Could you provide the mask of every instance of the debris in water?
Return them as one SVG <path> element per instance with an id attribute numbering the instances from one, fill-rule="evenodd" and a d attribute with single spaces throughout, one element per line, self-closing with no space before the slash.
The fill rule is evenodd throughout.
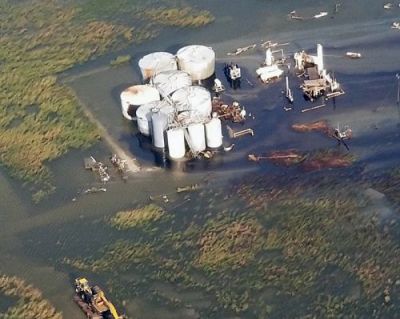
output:
<path id="1" fill-rule="evenodd" d="M 321 120 L 313 122 L 300 124 L 296 123 L 291 126 L 294 131 L 303 133 L 305 132 L 309 132 L 316 131 L 321 132 L 325 134 L 329 134 L 330 129 L 326 120 Z"/>
<path id="2" fill-rule="evenodd" d="M 114 154 L 110 157 L 110 161 L 115 168 L 117 168 L 118 172 L 122 175 L 123 178 L 125 178 L 126 170 L 126 160 L 124 160 L 120 158 L 115 154 Z"/>
<path id="3" fill-rule="evenodd" d="M 361 53 L 355 52 L 346 52 L 345 56 L 350 58 L 353 59 L 358 59 L 362 57 Z"/>
<path id="4" fill-rule="evenodd" d="M 213 85 L 212 89 L 215 93 L 219 93 L 225 91 L 225 88 L 221 82 L 217 77 L 215 80 L 214 78 L 214 87 Z"/>
<path id="5" fill-rule="evenodd" d="M 328 15 L 328 12 L 321 12 L 319 13 L 315 15 L 314 14 L 314 18 L 316 18 L 317 19 Z"/>
<path id="6" fill-rule="evenodd" d="M 239 104 L 239 102 L 235 101 L 230 105 L 225 104 L 225 103 L 218 98 L 214 96 L 212 103 L 212 110 L 218 114 L 218 117 L 224 120 L 229 120 L 235 123 L 239 123 L 244 121 L 246 116 L 246 111 L 244 107 Z"/>
<path id="7" fill-rule="evenodd" d="M 302 109 L 301 111 L 302 113 L 318 109 L 323 107 L 327 105 L 324 104 L 322 104 L 320 105 L 308 108 Z"/>
<path id="8" fill-rule="evenodd" d="M 231 127 L 227 126 L 228 132 L 230 137 L 233 138 L 237 138 L 245 135 L 249 135 L 254 136 L 254 132 L 253 129 L 249 128 L 239 131 L 235 132 Z"/>
<path id="9" fill-rule="evenodd" d="M 288 14 L 288 15 L 290 19 L 297 20 L 304 20 L 305 18 L 301 16 L 297 15 L 296 11 L 294 10 L 292 11 Z"/>
<path id="10" fill-rule="evenodd" d="M 285 166 L 289 166 L 296 165 L 300 163 L 306 159 L 307 155 L 299 152 L 295 150 L 287 150 L 285 151 L 276 151 L 272 152 L 268 155 L 261 155 L 249 154 L 248 156 L 248 160 L 256 162 L 258 162 L 261 160 L 269 160 L 276 164 Z"/>
<path id="11" fill-rule="evenodd" d="M 245 52 L 251 49 L 254 49 L 257 45 L 258 44 L 253 44 L 251 45 L 237 48 L 234 52 L 230 52 L 226 54 L 229 56 L 236 56 Z"/>
<path id="12" fill-rule="evenodd" d="M 101 162 L 96 161 L 94 157 L 90 156 L 89 158 L 84 158 L 84 163 L 85 169 L 89 169 L 93 171 L 98 173 L 100 180 L 104 183 L 108 182 L 110 180 L 110 176 L 107 171 L 108 169 L 106 165 L 105 165 Z"/>
<path id="13" fill-rule="evenodd" d="M 384 9 L 392 9 L 393 8 L 393 4 L 391 3 L 388 3 L 384 4 L 383 8 L 384 6 Z"/>
<path id="14" fill-rule="evenodd" d="M 291 111 L 293 108 L 289 106 L 290 107 L 284 106 L 283 108 L 287 113 L 287 111 Z"/>
<path id="15" fill-rule="evenodd" d="M 183 187 L 178 187 L 176 188 L 176 192 L 179 193 L 193 191 L 198 190 L 200 189 L 200 185 L 198 184 L 192 184 L 194 185 L 190 185 Z"/>
<path id="16" fill-rule="evenodd" d="M 392 26 L 390 27 L 393 29 L 400 29 L 400 22 L 393 22 Z"/>
<path id="17" fill-rule="evenodd" d="M 230 151 L 234 148 L 235 144 L 230 144 L 232 145 L 223 148 L 225 152 L 229 152 Z"/>
<path id="18" fill-rule="evenodd" d="M 107 190 L 106 188 L 102 187 L 92 187 L 90 188 L 85 190 L 84 193 L 85 194 L 90 194 L 102 192 L 106 192 Z"/>

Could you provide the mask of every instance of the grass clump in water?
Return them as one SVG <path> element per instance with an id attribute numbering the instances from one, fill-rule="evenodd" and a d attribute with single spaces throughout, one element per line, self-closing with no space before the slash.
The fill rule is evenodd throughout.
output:
<path id="1" fill-rule="evenodd" d="M 113 66 L 117 66 L 123 64 L 129 63 L 131 59 L 131 56 L 129 55 L 120 55 L 122 56 L 117 56 L 116 58 L 111 61 L 110 60 L 110 65 Z"/>
<path id="2" fill-rule="evenodd" d="M 131 210 L 119 212 L 113 217 L 111 218 L 110 223 L 112 226 L 120 230 L 144 226 L 159 220 L 165 215 L 165 211 L 160 207 L 153 204 L 149 204 L 149 205 L 139 208 Z"/>
<path id="3" fill-rule="evenodd" d="M 234 221 L 230 223 L 221 222 L 211 223 L 203 234 L 199 242 L 200 252 L 197 262 L 197 264 L 205 269 L 236 268 L 244 266 L 252 260 L 256 254 L 262 247 L 263 243 L 262 238 L 262 226 L 255 220 L 250 219 L 242 221 Z"/>
<path id="4" fill-rule="evenodd" d="M 162 25 L 172 26 L 179 27 L 198 27 L 206 25 L 212 22 L 215 18 L 207 11 L 197 11 L 189 7 L 184 8 L 165 8 L 149 9 L 144 12 L 145 17 L 158 23 Z"/>
<path id="5" fill-rule="evenodd" d="M 104 248 L 100 253 L 101 257 L 97 259 L 90 258 L 86 259 L 71 259 L 65 258 L 64 263 L 72 266 L 78 269 L 96 272 L 101 272 L 119 270 L 126 270 L 137 264 L 143 264 L 149 261 L 154 252 L 150 245 L 142 244 L 134 244 L 121 240 Z"/>
<path id="6" fill-rule="evenodd" d="M 62 319 L 63 318 L 61 313 L 56 311 L 56 309 L 51 305 L 49 301 L 43 298 L 41 291 L 26 283 L 21 278 L 2 275 L 0 277 L 0 292 L 5 295 L 18 298 L 18 301 L 16 305 L 11 307 L 4 313 L 0 313 L 0 318 L 5 319 Z"/>

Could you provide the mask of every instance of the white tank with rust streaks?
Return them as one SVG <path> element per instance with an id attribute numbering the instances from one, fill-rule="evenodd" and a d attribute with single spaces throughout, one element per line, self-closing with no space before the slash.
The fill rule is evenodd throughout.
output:
<path id="1" fill-rule="evenodd" d="M 213 118 L 207 123 L 205 124 L 206 136 L 206 142 L 208 147 L 213 148 L 219 148 L 222 144 L 223 140 L 222 129 L 221 121 L 217 116 L 213 114 Z"/>
<path id="2" fill-rule="evenodd" d="M 160 95 L 158 91 L 153 87 L 149 85 L 136 85 L 126 88 L 120 95 L 122 112 L 124 117 L 129 120 L 133 120 L 136 109 L 141 105 L 155 101 L 160 101 Z"/>
<path id="3" fill-rule="evenodd" d="M 195 123 L 188 126 L 188 133 L 190 141 L 189 143 L 193 152 L 200 152 L 205 150 L 206 148 L 204 125 L 200 123 Z"/>
<path id="4" fill-rule="evenodd" d="M 156 101 L 148 103 L 142 105 L 137 109 L 136 114 L 137 122 L 139 131 L 144 135 L 149 136 L 151 135 L 151 119 L 152 113 L 159 112 L 163 113 L 167 116 L 168 120 L 172 121 L 174 117 L 175 112 L 175 108 L 169 103 L 165 100 L 159 100 L 161 101 Z"/>
<path id="5" fill-rule="evenodd" d="M 184 136 L 184 129 L 182 128 L 175 128 L 167 130 L 167 138 L 169 157 L 172 159 L 180 159 L 184 157 L 186 152 Z"/>
<path id="6" fill-rule="evenodd" d="M 153 85 L 156 87 L 162 96 L 168 96 L 177 90 L 182 88 L 187 87 L 192 85 L 192 81 L 190 75 L 186 72 L 178 70 L 173 71 L 167 71 L 161 72 L 155 75 L 152 80 Z"/>
<path id="7" fill-rule="evenodd" d="M 210 116 L 212 109 L 211 95 L 208 90 L 200 86 L 191 86 L 184 88 L 180 89 L 173 93 L 171 97 L 178 111 L 189 111 L 192 117 L 198 116 L 202 117 L 206 117 Z"/>
<path id="8" fill-rule="evenodd" d="M 177 65 L 176 58 L 173 54 L 166 52 L 155 52 L 144 56 L 139 60 L 138 64 L 142 74 L 143 80 L 146 80 L 150 78 L 160 72 L 172 70 L 177 70 Z"/>
<path id="9" fill-rule="evenodd" d="M 179 49 L 177 53 L 177 57 L 179 69 L 189 73 L 193 81 L 197 81 L 206 79 L 213 75 L 215 71 L 215 53 L 212 48 L 201 45 L 191 45 Z"/>
<path id="10" fill-rule="evenodd" d="M 154 101 L 153 103 L 144 104 L 139 107 L 136 111 L 136 116 L 138 128 L 140 133 L 144 135 L 149 136 L 151 135 L 151 118 Z"/>
<path id="11" fill-rule="evenodd" d="M 152 125 L 152 131 L 153 145 L 157 148 L 164 148 L 165 146 L 165 137 L 164 139 L 165 130 L 167 129 L 168 121 L 167 115 L 163 113 L 159 112 L 154 112 L 151 117 Z"/>

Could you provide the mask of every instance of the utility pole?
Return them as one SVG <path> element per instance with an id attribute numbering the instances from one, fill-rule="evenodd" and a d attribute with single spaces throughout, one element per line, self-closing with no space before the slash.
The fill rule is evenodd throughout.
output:
<path id="1" fill-rule="evenodd" d="M 397 82 L 397 104 L 400 105 L 400 73 L 398 73 L 396 74 Z"/>

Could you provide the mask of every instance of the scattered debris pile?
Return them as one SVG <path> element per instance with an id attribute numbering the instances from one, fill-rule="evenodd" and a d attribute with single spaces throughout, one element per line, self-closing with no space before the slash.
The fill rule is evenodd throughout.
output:
<path id="1" fill-rule="evenodd" d="M 115 154 L 114 154 L 110 157 L 110 161 L 115 168 L 116 168 L 118 172 L 122 177 L 124 179 L 128 178 L 127 177 L 126 174 L 127 169 L 126 164 L 126 160 L 124 160 L 120 158 Z"/>
<path id="2" fill-rule="evenodd" d="M 233 122 L 235 123 L 239 123 L 244 121 L 246 116 L 246 111 L 244 107 L 240 105 L 237 101 L 235 101 L 230 105 L 224 103 L 220 98 L 216 97 L 214 97 L 212 103 L 212 111 L 217 113 L 219 118 L 224 120 L 228 120 Z"/>
<path id="3" fill-rule="evenodd" d="M 85 169 L 87 169 L 97 173 L 101 181 L 101 182 L 105 183 L 109 181 L 110 180 L 110 176 L 108 172 L 108 167 L 104 164 L 102 162 L 96 161 L 96 159 L 92 156 L 89 157 L 84 159 L 84 163 Z"/>

